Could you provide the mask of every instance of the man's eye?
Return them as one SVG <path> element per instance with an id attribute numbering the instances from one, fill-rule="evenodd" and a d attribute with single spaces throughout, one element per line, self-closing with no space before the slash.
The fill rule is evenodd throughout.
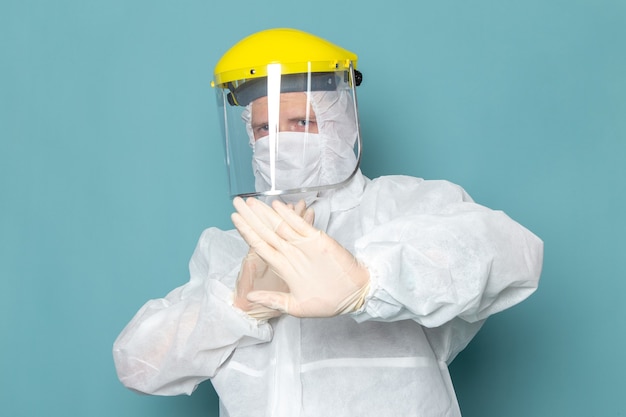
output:
<path id="1" fill-rule="evenodd" d="M 302 127 L 306 127 L 304 126 L 315 124 L 315 121 L 313 120 L 309 120 L 303 119 L 298 121 L 298 125 Z"/>

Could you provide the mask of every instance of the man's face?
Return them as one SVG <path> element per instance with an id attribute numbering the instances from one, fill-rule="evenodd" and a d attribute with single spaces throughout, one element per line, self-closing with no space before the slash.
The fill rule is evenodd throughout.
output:
<path id="1" fill-rule="evenodd" d="M 279 131 L 284 132 L 301 132 L 318 133 L 318 127 L 315 113 L 309 104 L 307 121 L 307 95 L 303 92 L 294 92 L 292 93 L 284 93 L 280 95 Z M 268 117 L 268 102 L 267 97 L 262 97 L 252 102 L 251 107 L 252 114 L 251 123 L 255 141 L 269 134 Z"/>

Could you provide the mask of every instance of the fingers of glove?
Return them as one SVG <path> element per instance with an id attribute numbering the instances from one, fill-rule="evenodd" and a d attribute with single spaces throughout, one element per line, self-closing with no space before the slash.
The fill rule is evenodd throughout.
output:
<path id="1" fill-rule="evenodd" d="M 289 240 L 300 237 L 308 237 L 318 232 L 305 218 L 298 216 L 283 203 L 277 200 L 272 203 L 272 207 L 279 216 L 286 222 L 290 229 L 294 231 L 297 235 L 290 234 L 289 236 L 284 236 Z M 281 229 L 287 229 L 283 225 L 279 225 Z M 307 218 L 311 218 L 311 213 L 309 213 Z"/>
<path id="2" fill-rule="evenodd" d="M 259 256 L 263 257 L 258 250 L 262 246 L 267 244 L 256 232 L 248 223 L 239 213 L 231 213 L 231 220 L 233 224 L 239 233 L 246 242 Z"/>
<path id="3" fill-rule="evenodd" d="M 283 240 L 274 232 L 263 226 L 258 232 L 238 213 L 233 213 L 231 216 L 233 223 L 242 237 L 266 263 L 274 269 L 280 277 L 293 276 L 289 259 L 297 249 Z M 286 281 L 288 286 L 290 283 Z"/>
<path id="4" fill-rule="evenodd" d="M 257 276 L 253 284 L 251 291 L 262 290 L 273 291 L 286 292 L 290 291 L 288 286 L 285 281 L 278 276 L 275 272 L 268 268 L 266 268 L 264 272 L 261 276 Z"/>
<path id="5" fill-rule="evenodd" d="M 243 262 L 236 282 L 233 300 L 233 305 L 238 308 L 247 311 L 250 304 L 247 299 L 247 294 L 255 289 L 257 279 L 259 272 L 257 262 L 251 261 L 246 257 Z M 255 255 L 257 259 L 261 262 L 259 257 Z"/>
<path id="6" fill-rule="evenodd" d="M 232 214 L 231 218 L 236 228 L 249 245 L 254 248 L 258 255 L 267 261 L 267 249 L 264 245 L 269 245 L 277 249 L 285 242 L 274 231 L 274 227 L 278 227 L 284 223 L 278 214 L 268 206 L 260 201 L 252 198 L 245 202 L 240 197 L 234 199 L 233 203 L 237 212 Z M 263 219 L 258 216 L 256 212 L 261 212 Z M 263 247 L 263 254 L 258 250 Z"/>
<path id="7" fill-rule="evenodd" d="M 247 294 L 243 296 L 236 294 L 234 298 L 233 299 L 233 306 L 243 311 L 247 311 L 248 310 L 251 303 L 246 299 Z"/>
<path id="8" fill-rule="evenodd" d="M 274 231 L 279 227 L 283 220 L 273 209 L 263 202 L 255 198 L 248 198 L 245 202 L 245 204 L 241 204 L 241 202 L 237 202 L 236 209 L 253 227 L 258 228 L 262 224 L 269 229 Z M 293 211 L 294 210 L 287 207 L 287 210 Z M 259 226 L 256 222 L 260 222 Z"/>
<path id="9" fill-rule="evenodd" d="M 313 225 L 315 218 L 315 213 L 313 209 L 312 208 L 308 208 L 305 212 L 303 216 L 302 215 L 303 218 L 308 224 Z"/>
<path id="10" fill-rule="evenodd" d="M 288 241 L 292 241 L 300 238 L 300 235 L 286 222 L 284 218 L 271 207 L 257 199 L 249 198 L 246 203 L 252 211 L 267 228 L 275 232 L 279 237 Z M 287 204 L 281 203 L 284 204 L 285 212 L 294 217 L 302 219 L 302 215 L 306 212 L 306 206 L 303 200 L 291 209 Z M 262 235 L 260 228 L 256 228 L 257 232 Z M 252 223 L 251 226 L 255 227 Z"/>
<path id="11" fill-rule="evenodd" d="M 248 310 L 244 310 L 249 316 L 258 320 L 268 320 L 275 317 L 282 315 L 280 311 L 266 307 L 260 304 L 254 303 L 249 303 L 249 307 Z"/>
<path id="12" fill-rule="evenodd" d="M 263 273 L 266 267 L 265 263 L 255 251 L 249 246 L 249 250 L 245 257 L 242 263 L 242 270 L 244 266 L 250 268 L 254 268 L 254 272 L 255 272 L 257 277 L 261 273 Z"/>
<path id="13" fill-rule="evenodd" d="M 294 211 L 308 223 L 311 225 L 313 225 L 315 218 L 315 213 L 313 209 L 311 208 L 307 208 L 306 203 L 304 200 L 300 200 L 294 207 Z"/>
<path id="14" fill-rule="evenodd" d="M 232 214 L 238 214 L 249 226 L 255 229 L 258 229 L 262 227 L 270 227 L 270 225 L 265 223 L 249 206 L 249 202 L 245 202 L 241 197 L 236 197 L 233 201 L 233 205 L 236 211 L 237 212 Z M 253 199 L 248 199 L 250 202 Z"/>
<path id="15" fill-rule="evenodd" d="M 280 203 L 278 204 L 285 209 L 281 215 L 273 208 L 259 200 L 254 198 L 248 198 L 245 202 L 240 198 L 235 198 L 234 205 L 237 210 L 259 234 L 261 234 L 262 224 L 269 229 L 276 232 L 278 236 L 286 240 L 291 241 L 297 240 L 302 236 L 301 233 L 294 231 L 293 224 L 302 223 L 298 219 L 302 219 L 311 226 L 316 218 L 313 209 L 307 208 L 304 200 L 300 200 L 296 205 Z M 285 215 L 287 215 L 293 220 L 286 222 Z"/>
<path id="16" fill-rule="evenodd" d="M 307 209 L 305 201 L 301 199 L 297 203 L 292 209 L 298 216 L 303 217 Z M 290 206 L 292 205 L 288 205 L 288 207 Z"/>
<path id="17" fill-rule="evenodd" d="M 292 210 L 299 216 L 304 218 L 304 216 L 306 213 L 307 209 L 306 202 L 302 199 L 295 204 L 291 203 L 286 203 L 287 207 Z"/>
<path id="18" fill-rule="evenodd" d="M 299 216 L 303 218 L 309 224 L 313 225 L 315 218 L 315 211 L 311 208 L 307 208 L 305 201 L 301 199 L 294 205 L 288 202 L 287 207 L 295 212 Z"/>
<path id="19" fill-rule="evenodd" d="M 235 299 L 245 299 L 248 293 L 254 289 L 254 277 L 247 271 L 242 270 L 238 278 L 236 283 L 235 294 Z"/>
<path id="20" fill-rule="evenodd" d="M 262 305 L 266 307 L 280 312 L 288 314 L 291 295 L 292 294 L 280 292 L 266 291 L 255 291 L 248 294 L 248 300 L 253 303 Z"/>
<path id="21" fill-rule="evenodd" d="M 237 295 L 246 294 L 253 288 L 254 280 L 258 274 L 258 267 L 263 265 L 263 262 L 254 251 L 249 251 L 242 263 L 238 277 L 237 276 L 236 287 Z"/>
<path id="22" fill-rule="evenodd" d="M 272 309 L 260 304 L 251 302 L 245 298 L 238 298 L 236 297 L 233 301 L 233 306 L 240 310 L 244 312 L 249 316 L 258 320 L 267 320 L 271 318 L 280 316 L 282 314 L 279 310 Z"/>
<path id="23" fill-rule="evenodd" d="M 234 199 L 234 206 L 239 214 L 258 235 L 268 243 L 276 248 L 280 247 L 282 239 L 296 239 L 298 236 L 273 209 L 266 204 L 254 198 L 248 198 L 245 202 L 239 198 Z M 293 215 L 296 213 L 285 206 L 285 209 Z"/>
<path id="24" fill-rule="evenodd" d="M 288 251 L 290 246 L 285 242 L 292 242 L 301 238 L 301 235 L 294 230 L 275 210 L 259 200 L 249 198 L 243 206 L 238 202 L 236 206 L 238 212 L 241 216 L 256 233 L 262 239 L 270 245 L 281 252 Z M 303 221 L 303 219 L 285 205 L 281 203 L 285 214 L 292 216 Z M 267 260 L 266 255 L 259 253 L 260 256 Z"/>

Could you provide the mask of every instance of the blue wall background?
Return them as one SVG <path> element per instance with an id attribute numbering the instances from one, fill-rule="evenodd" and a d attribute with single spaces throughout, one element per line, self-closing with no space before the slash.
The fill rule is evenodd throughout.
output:
<path id="1" fill-rule="evenodd" d="M 463 185 L 477 201 L 510 214 L 545 240 L 545 263 L 540 290 L 528 301 L 493 318 L 451 368 L 465 417 L 622 416 L 626 342 L 625 264 L 626 94 L 626 3 L 622 0 L 498 0 L 386 1 L 368 5 L 354 1 L 242 1 L 238 2 L 119 0 L 5 0 L 0 3 L 0 328 L 0 414 L 8 416 L 216 416 L 216 398 L 208 382 L 190 397 L 161 398 L 137 395 L 123 388 L 116 378 L 111 356 L 111 342 L 145 300 L 161 296 L 188 280 L 187 263 L 202 229 L 211 225 L 230 229 L 230 208 L 213 94 L 209 85 L 214 64 L 228 47 L 247 34 L 270 27 L 291 26 L 316 33 L 358 53 L 365 80 L 359 92 L 365 147 L 363 170 L 368 175 L 399 174 L 448 179 Z"/>

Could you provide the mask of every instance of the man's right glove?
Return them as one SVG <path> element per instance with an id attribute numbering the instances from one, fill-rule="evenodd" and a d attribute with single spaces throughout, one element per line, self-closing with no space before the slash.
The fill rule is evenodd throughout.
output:
<path id="1" fill-rule="evenodd" d="M 272 291 L 284 293 L 289 293 L 289 287 L 256 253 L 251 247 L 248 253 L 242 262 L 233 298 L 233 305 L 247 313 L 250 316 L 258 320 L 267 320 L 271 318 L 280 316 L 282 312 L 248 300 L 247 295 L 252 291 Z M 313 224 L 314 218 L 314 214 L 312 210 L 307 210 L 305 203 L 302 199 L 294 206 L 288 204 L 288 208 L 292 210 L 309 224 Z"/>
<path id="2" fill-rule="evenodd" d="M 346 249 L 335 240 L 322 231 L 314 227 L 286 205 L 278 201 L 274 201 L 271 207 L 256 199 L 250 198 L 246 201 L 238 197 L 233 202 L 237 211 L 231 217 L 236 228 L 249 245 L 267 264 L 272 271 L 286 282 L 289 288 L 289 292 L 272 290 L 256 291 L 248 292 L 247 300 L 297 317 L 330 317 L 355 311 L 362 306 L 369 291 L 370 277 L 368 269 L 363 265 Z"/>

